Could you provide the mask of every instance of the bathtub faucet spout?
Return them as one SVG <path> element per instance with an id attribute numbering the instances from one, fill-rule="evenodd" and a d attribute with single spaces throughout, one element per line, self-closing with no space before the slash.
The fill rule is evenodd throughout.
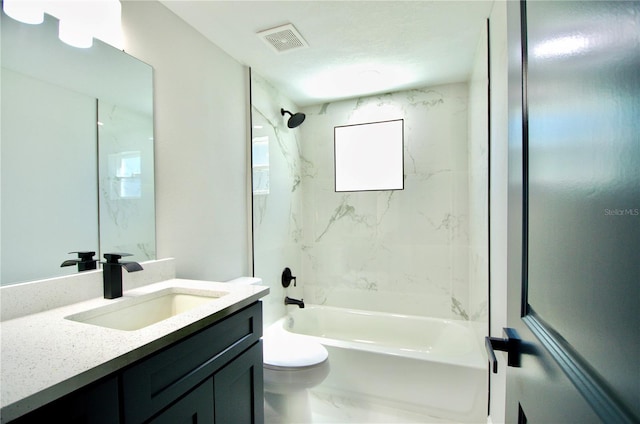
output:
<path id="1" fill-rule="evenodd" d="M 285 305 L 296 305 L 300 307 L 300 308 L 304 308 L 305 307 L 303 299 L 299 300 L 286 296 L 284 302 Z"/>

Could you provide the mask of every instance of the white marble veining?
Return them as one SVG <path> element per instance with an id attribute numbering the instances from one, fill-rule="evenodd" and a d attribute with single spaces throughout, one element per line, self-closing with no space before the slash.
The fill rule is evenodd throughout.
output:
<path id="1" fill-rule="evenodd" d="M 263 180 L 259 186 L 262 190 L 253 193 L 254 274 L 260 276 L 265 284 L 270 287 L 272 293 L 264 299 L 264 324 L 268 325 L 285 314 L 284 297 L 288 295 L 300 299 L 302 287 L 291 287 L 285 290 L 280 281 L 282 271 L 286 267 L 292 268 L 294 275 L 301 269 L 301 246 L 303 235 L 303 209 L 300 183 L 305 176 L 311 176 L 313 171 L 310 163 L 302 153 L 303 148 L 300 136 L 300 128 L 289 129 L 286 124 L 288 116 L 282 117 L 280 109 L 296 112 L 298 107 L 279 94 L 274 87 L 258 75 L 252 72 L 252 136 L 255 142 L 267 143 L 268 155 L 268 167 L 258 170 L 254 168 L 254 175 L 260 175 Z M 259 183 L 254 180 L 254 191 Z"/>
<path id="2" fill-rule="evenodd" d="M 487 87 L 489 79 L 487 63 L 488 51 L 487 42 L 488 36 L 486 27 L 482 32 L 478 45 L 472 73 L 469 84 L 469 160 L 469 279 L 468 283 L 469 291 L 469 303 L 470 319 L 487 322 L 488 316 L 488 301 L 487 297 L 489 273 L 489 210 L 488 206 L 489 196 L 489 136 L 486 125 L 489 121 L 489 100 L 487 96 Z"/>
<path id="3" fill-rule="evenodd" d="M 468 294 L 457 289 L 466 285 L 468 280 L 468 248 L 469 224 L 467 129 L 468 86 L 462 83 L 349 100 L 306 108 L 307 119 L 302 128 L 305 155 L 314 165 L 313 177 L 303 177 L 304 215 L 303 271 L 306 299 L 312 303 L 361 307 L 365 298 L 369 309 L 451 318 L 468 319 Z M 405 189 L 400 191 L 337 193 L 333 191 L 333 126 L 389 120 L 404 118 Z"/>
<path id="4" fill-rule="evenodd" d="M 140 261 L 156 258 L 155 227 L 154 157 L 153 117 L 148 115 L 148 111 L 137 111 L 101 100 L 98 105 L 99 133 L 99 216 L 100 248 L 101 252 L 127 252 L 133 255 L 133 260 Z M 130 169 L 126 169 L 129 161 L 133 162 Z"/>
<path id="5" fill-rule="evenodd" d="M 0 336 L 2 341 L 1 362 L 1 423 L 10 420 L 115 371 L 184 337 L 259 299 L 268 293 L 268 287 L 254 285 L 178 279 L 176 278 L 125 290 L 122 298 L 109 300 L 99 297 L 3 321 L 0 325 Z M 138 330 L 130 331 L 117 330 L 73 321 L 64 317 L 102 306 L 122 302 L 134 297 L 172 287 L 223 292 L 227 294 L 211 302 Z"/>
<path id="6" fill-rule="evenodd" d="M 268 82 L 254 75 L 252 90 L 254 124 L 269 115 L 270 139 L 278 140 L 269 151 L 270 193 L 254 194 L 255 272 L 276 289 L 273 310 L 279 310 L 283 291 L 279 284 L 279 272 L 287 265 L 297 274 L 300 287 L 287 289 L 287 295 L 303 298 L 311 303 L 468 320 L 486 320 L 487 269 L 486 198 L 487 145 L 482 136 L 482 82 L 452 84 L 335 102 L 303 108 L 306 121 L 296 130 L 287 130 L 279 113 L 280 104 L 287 102 Z M 404 119 L 405 189 L 397 191 L 335 193 L 334 186 L 333 130 L 335 126 L 397 119 Z"/>

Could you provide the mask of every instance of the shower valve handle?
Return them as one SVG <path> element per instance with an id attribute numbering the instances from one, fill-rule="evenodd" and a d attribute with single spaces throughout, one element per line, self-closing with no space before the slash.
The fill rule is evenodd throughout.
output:
<path id="1" fill-rule="evenodd" d="M 281 280 L 282 286 L 286 288 L 290 286 L 292 279 L 294 283 L 294 288 L 296 285 L 296 277 L 292 275 L 290 268 L 286 267 L 283 271 L 281 278 Z"/>

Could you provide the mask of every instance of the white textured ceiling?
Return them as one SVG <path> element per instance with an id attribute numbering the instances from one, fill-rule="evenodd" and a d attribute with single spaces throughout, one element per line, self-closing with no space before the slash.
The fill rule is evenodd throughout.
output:
<path id="1" fill-rule="evenodd" d="M 468 80 L 479 38 L 490 12 L 493 0 L 457 1 L 276 1 L 160 0 L 163 4 L 231 56 L 268 80 L 286 96 L 300 106 L 312 105 L 344 98 Z M 258 32 L 285 24 L 293 24 L 310 46 L 277 54 L 257 36 Z"/>

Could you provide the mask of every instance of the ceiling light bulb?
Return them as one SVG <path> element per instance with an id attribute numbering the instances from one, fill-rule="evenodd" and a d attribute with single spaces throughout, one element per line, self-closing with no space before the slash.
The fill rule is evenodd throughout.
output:
<path id="1" fill-rule="evenodd" d="M 87 48 L 92 46 L 94 37 L 99 39 L 119 49 L 122 48 L 123 41 L 121 23 L 121 4 L 119 0 L 79 0 L 75 1 L 65 0 L 3 0 L 3 10 L 10 17 L 21 22 L 31 24 L 39 24 L 43 22 L 45 13 L 59 19 L 59 37 L 63 42 L 76 47 Z"/>
<path id="2" fill-rule="evenodd" d="M 3 12 L 10 17 L 21 22 L 29 24 L 41 24 L 44 20 L 44 8 L 41 1 L 8 0 L 3 0 Z"/>
<path id="3" fill-rule="evenodd" d="M 93 36 L 83 26 L 72 20 L 60 20 L 59 25 L 59 38 L 65 43 L 78 48 L 90 48 L 93 43 Z"/>

